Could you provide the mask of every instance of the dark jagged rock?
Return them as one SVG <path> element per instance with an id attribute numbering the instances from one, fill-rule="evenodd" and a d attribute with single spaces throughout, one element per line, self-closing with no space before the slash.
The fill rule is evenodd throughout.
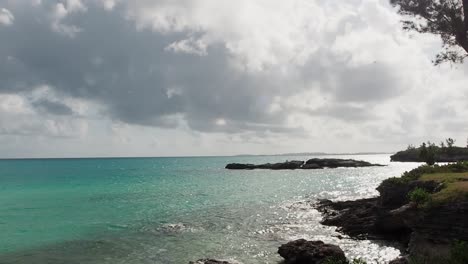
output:
<path id="1" fill-rule="evenodd" d="M 328 168 L 349 167 L 366 167 L 377 166 L 381 166 L 383 165 L 373 164 L 365 161 L 361 161 L 349 159 L 323 159 L 313 158 L 315 159 L 311 159 L 306 162 L 307 165 L 312 165 L 324 168 Z"/>
<path id="2" fill-rule="evenodd" d="M 365 161 L 361 161 L 349 159 L 322 159 L 314 158 L 316 159 L 311 159 L 306 162 L 302 161 L 288 161 L 280 163 L 270 163 L 257 165 L 251 164 L 244 164 L 234 163 L 226 165 L 225 169 L 236 170 L 244 170 L 263 169 L 280 170 L 311 169 L 335 168 L 342 167 L 360 167 L 381 166 L 385 165 L 373 164 Z"/>
<path id="3" fill-rule="evenodd" d="M 294 241 L 285 244 L 281 246 L 278 250 L 279 255 L 284 258 L 286 264 L 319 264 L 323 263 L 328 259 L 333 259 L 337 261 L 346 261 L 345 255 L 342 249 L 336 245 L 326 244 L 321 241 L 309 241 L 302 239 Z"/>
<path id="4" fill-rule="evenodd" d="M 402 183 L 391 181 L 384 181 L 377 189 L 380 193 L 379 198 L 364 199 L 352 201 L 334 202 L 327 200 L 319 201 L 316 207 L 324 216 L 322 224 L 330 226 L 337 226 L 339 231 L 357 239 L 377 239 L 396 240 L 406 244 L 409 240 L 412 230 L 412 225 L 409 225 L 407 216 L 403 216 L 403 212 L 406 214 L 414 208 L 414 205 L 409 203 L 408 197 L 408 193 L 416 188 L 421 188 L 432 194 L 440 189 L 440 184 L 434 181 L 415 181 L 408 183 Z"/>
<path id="5" fill-rule="evenodd" d="M 468 241 L 468 201 L 457 202 L 435 206 L 431 208 L 423 210 L 405 210 L 400 212 L 400 216 L 413 231 L 409 245 L 410 252 L 419 252 L 425 254 L 425 251 L 434 248 L 442 249 L 446 245 L 455 240 Z"/>
<path id="6" fill-rule="evenodd" d="M 324 218 L 321 223 L 325 225 L 338 227 L 338 231 L 358 239 L 382 239 L 397 240 L 405 243 L 409 238 L 410 231 L 403 221 L 399 218 L 394 216 L 388 211 L 378 206 L 379 202 L 377 198 L 372 198 L 353 201 L 335 202 L 327 200 L 321 200 L 315 207 L 321 212 Z"/>
<path id="7" fill-rule="evenodd" d="M 452 241 L 468 241 L 468 199 L 452 200 L 441 203 L 433 203 L 428 206 L 421 206 L 409 201 L 408 194 L 416 188 L 420 188 L 431 194 L 438 193 L 443 188 L 443 184 L 435 181 L 407 180 L 400 180 L 396 179 L 384 181 L 377 189 L 380 193 L 380 197 L 369 199 L 363 199 L 354 201 L 334 202 L 327 200 L 319 201 L 315 206 L 323 215 L 323 225 L 337 226 L 339 231 L 358 239 L 381 239 L 401 242 L 407 246 L 410 257 L 429 259 L 443 259 L 449 257 Z M 404 258 L 391 262 L 396 264 L 407 263 Z"/>
<path id="8" fill-rule="evenodd" d="M 302 161 L 285 161 L 287 162 L 279 163 L 267 164 L 259 165 L 258 168 L 261 169 L 281 170 L 292 170 L 301 168 L 301 166 L 305 163 Z"/>
<path id="9" fill-rule="evenodd" d="M 385 181 L 380 184 L 377 189 L 380 193 L 379 200 L 381 206 L 387 208 L 392 209 L 400 207 L 409 202 L 407 194 L 413 190 L 417 188 L 421 188 L 430 193 L 434 193 L 440 190 L 441 186 L 442 187 L 440 183 L 433 181 L 419 181 L 415 180 L 408 183 L 406 183 L 395 181 Z"/>
<path id="10" fill-rule="evenodd" d="M 256 168 L 257 168 L 257 166 L 253 164 L 245 164 L 234 163 L 226 165 L 225 169 L 236 170 L 252 170 Z"/>
<path id="11" fill-rule="evenodd" d="M 233 264 L 235 263 L 230 263 L 226 261 L 223 261 L 211 259 L 202 259 L 198 260 L 194 262 L 192 261 L 188 263 L 190 264 Z"/>
<path id="12" fill-rule="evenodd" d="M 324 168 L 316 164 L 305 164 L 300 168 L 303 169 L 307 169 L 305 170 L 314 169 L 322 169 Z"/>

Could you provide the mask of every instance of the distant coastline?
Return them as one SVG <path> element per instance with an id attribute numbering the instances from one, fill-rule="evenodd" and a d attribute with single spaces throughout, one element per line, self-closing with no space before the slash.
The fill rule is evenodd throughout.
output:
<path id="1" fill-rule="evenodd" d="M 293 153 L 271 154 L 246 154 L 232 155 L 235 157 L 239 157 L 260 156 L 327 156 L 348 155 L 382 155 L 386 154 L 390 155 L 396 153 L 396 151 L 394 152 L 361 152 L 341 153 L 337 153 L 317 152 L 313 152 Z"/>
<path id="2" fill-rule="evenodd" d="M 191 155 L 175 156 L 114 156 L 116 157 L 108 156 L 79 157 L 10 157 L 0 158 L 0 160 L 49 160 L 53 159 L 60 160 L 88 159 L 142 159 L 165 158 L 204 158 L 227 157 L 255 157 L 268 156 L 272 157 L 276 156 L 280 157 L 287 156 L 327 156 L 350 155 L 384 155 L 386 154 L 391 155 L 397 152 L 367 152 L 345 153 L 336 153 L 314 152 L 294 153 L 272 154 L 244 154 L 222 155 L 197 155 L 189 156 Z"/>

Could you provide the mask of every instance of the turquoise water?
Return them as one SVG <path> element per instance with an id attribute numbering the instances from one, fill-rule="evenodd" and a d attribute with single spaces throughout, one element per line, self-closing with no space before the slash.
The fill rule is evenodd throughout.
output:
<path id="1" fill-rule="evenodd" d="M 310 203 L 319 198 L 327 198 L 344 200 L 375 196 L 375 188 L 383 179 L 399 175 L 404 171 L 416 167 L 414 163 L 389 163 L 389 155 L 365 155 L 361 156 L 342 156 L 390 165 L 386 167 L 329 169 L 313 171 L 270 171 L 266 170 L 244 171 L 230 171 L 223 169 L 226 164 L 232 162 L 262 163 L 298 159 L 305 160 L 310 157 L 277 157 L 273 156 L 245 157 L 161 158 L 113 159 L 0 160 L 0 263 L 183 263 L 203 257 L 212 257 L 235 260 L 245 263 L 276 263 L 280 260 L 275 252 L 281 243 L 297 238 L 317 239 L 340 244 L 350 257 L 363 257 L 371 261 L 386 261 L 398 255 L 399 251 L 391 246 L 379 243 L 336 238 L 337 234 L 333 228 L 321 226 L 319 213 L 312 209 Z"/>

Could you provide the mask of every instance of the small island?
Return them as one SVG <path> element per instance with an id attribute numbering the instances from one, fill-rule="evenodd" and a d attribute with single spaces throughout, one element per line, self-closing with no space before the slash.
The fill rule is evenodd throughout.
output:
<path id="1" fill-rule="evenodd" d="M 232 163 L 225 166 L 225 168 L 231 170 L 250 170 L 259 169 L 282 170 L 290 170 L 301 169 L 308 170 L 313 169 L 336 168 L 341 168 L 339 167 L 348 168 L 366 167 L 379 166 L 384 166 L 386 165 L 374 164 L 368 162 L 350 159 L 332 159 L 328 158 L 324 159 L 317 158 L 313 158 L 306 161 L 287 161 L 279 163 L 269 163 L 257 165 L 253 164 Z"/>

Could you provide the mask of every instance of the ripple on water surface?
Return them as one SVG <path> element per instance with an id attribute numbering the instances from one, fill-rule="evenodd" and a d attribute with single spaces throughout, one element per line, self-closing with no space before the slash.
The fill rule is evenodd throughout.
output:
<path id="1" fill-rule="evenodd" d="M 345 236 L 341 237 L 334 228 L 320 225 L 321 215 L 311 207 L 313 202 L 320 198 L 347 200 L 373 196 L 377 194 L 375 188 L 382 180 L 397 175 L 417 165 L 396 163 L 386 167 L 308 171 L 227 171 L 222 168 L 228 162 L 242 162 L 261 163 L 297 159 L 301 157 L 241 157 L 221 158 L 211 158 L 51 161 L 41 165 L 24 164 L 20 167 L 0 162 L 0 176 L 5 192 L 0 193 L 0 231 L 3 237 L 0 243 L 0 249 L 9 249 L 0 254 L 0 263 L 165 263 L 186 263 L 190 260 L 208 257 L 237 260 L 246 264 L 267 263 L 277 263 L 280 259 L 276 252 L 279 245 L 291 240 L 301 238 L 323 241 L 340 245 L 349 257 L 363 257 L 371 263 L 384 263 L 398 255 L 399 251 L 390 245 L 378 242 L 356 241 Z M 388 163 L 388 156 L 377 155 L 357 157 L 375 163 Z M 40 173 L 44 181 L 38 181 L 33 177 Z"/>

